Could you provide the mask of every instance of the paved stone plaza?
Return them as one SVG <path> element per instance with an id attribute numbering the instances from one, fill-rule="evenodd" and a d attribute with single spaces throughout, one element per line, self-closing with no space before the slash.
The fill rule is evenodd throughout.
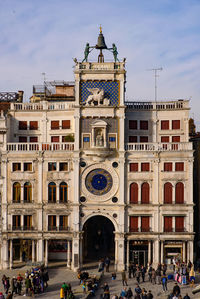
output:
<path id="1" fill-rule="evenodd" d="M 60 297 L 60 289 L 61 285 L 64 281 L 66 282 L 70 282 L 73 290 L 77 299 L 81 299 L 85 297 L 80 291 L 79 282 L 77 279 L 76 273 L 63 267 L 58 268 L 53 268 L 49 269 L 49 286 L 47 292 L 40 295 L 36 295 L 35 297 L 56 299 Z M 120 292 L 123 287 L 121 280 L 121 273 L 117 273 L 117 279 L 114 281 L 111 280 L 111 273 L 105 273 L 101 283 L 102 286 L 105 281 L 109 284 L 110 290 L 111 295 L 115 294 L 119 295 Z M 147 290 L 151 290 L 155 298 L 167 298 L 162 291 L 162 285 L 153 285 L 148 282 L 139 284 L 142 289 L 143 287 Z M 26 269 L 30 269 L 30 267 L 24 267 L 20 269 L 8 270 L 1 270 L 0 272 L 1 278 L 3 274 L 4 274 L 10 277 L 10 279 L 18 274 L 24 275 Z M 192 287 L 188 286 L 180 286 L 181 290 L 181 295 L 184 296 L 187 292 L 191 298 L 200 298 L 200 293 L 192 296 Z M 132 278 L 128 280 L 128 287 L 132 287 L 133 292 L 136 285 L 136 280 Z M 96 294 L 95 298 L 100 298 L 100 294 L 104 293 L 100 287 Z M 171 291 L 175 283 L 171 281 L 168 284 L 168 290 Z M 2 281 L 0 279 L 0 290 L 3 291 Z M 197 275 L 197 282 L 200 282 L 200 275 Z M 90 270 L 87 271 L 90 272 Z"/>

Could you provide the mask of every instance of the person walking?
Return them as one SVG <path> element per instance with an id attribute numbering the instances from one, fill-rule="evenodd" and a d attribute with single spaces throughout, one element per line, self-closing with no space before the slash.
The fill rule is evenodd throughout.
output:
<path id="1" fill-rule="evenodd" d="M 190 297 L 187 292 L 186 295 L 182 298 L 185 299 L 190 299 Z"/>
<path id="2" fill-rule="evenodd" d="M 149 292 L 147 294 L 147 299 L 153 299 L 154 298 L 152 292 L 151 294 L 151 290 L 149 290 Z"/>
<path id="3" fill-rule="evenodd" d="M 135 273 L 135 275 L 138 285 L 140 282 L 140 270 L 138 266 Z"/>
<path id="4" fill-rule="evenodd" d="M 166 290 L 167 292 L 167 276 L 165 275 L 164 274 L 161 278 L 162 285 L 164 293 Z"/>
<path id="5" fill-rule="evenodd" d="M 110 260 L 108 257 L 106 257 L 105 262 L 106 272 L 109 272 Z"/>
<path id="6" fill-rule="evenodd" d="M 154 268 L 152 270 L 152 284 L 156 284 L 156 272 Z"/>
<path id="7" fill-rule="evenodd" d="M 126 273 L 124 269 L 121 274 L 122 276 L 122 282 L 123 286 L 126 285 L 124 286 L 128 286 L 127 281 Z"/>
<path id="8" fill-rule="evenodd" d="M 141 273 L 143 282 L 145 282 L 145 278 L 146 268 L 142 265 L 141 269 Z"/>
<path id="9" fill-rule="evenodd" d="M 133 297 L 133 293 L 130 287 L 127 292 L 127 296 L 126 294 L 127 299 L 131 299 Z"/>
<path id="10" fill-rule="evenodd" d="M 64 293 L 64 289 L 65 288 L 61 287 L 60 292 L 60 299 L 64 299 L 65 295 Z"/>

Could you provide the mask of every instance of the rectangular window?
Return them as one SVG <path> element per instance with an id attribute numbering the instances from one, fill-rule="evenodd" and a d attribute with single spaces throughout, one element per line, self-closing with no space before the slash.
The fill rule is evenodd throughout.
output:
<path id="1" fill-rule="evenodd" d="M 144 172 L 150 171 L 150 163 L 141 163 L 141 171 Z"/>
<path id="2" fill-rule="evenodd" d="M 21 163 L 13 163 L 12 166 L 13 172 L 16 171 L 21 171 Z"/>
<path id="3" fill-rule="evenodd" d="M 19 136 L 19 142 L 22 143 L 26 143 L 27 141 L 27 137 L 25 136 Z"/>
<path id="4" fill-rule="evenodd" d="M 90 137 L 89 136 L 87 137 L 83 137 L 83 142 L 90 142 Z"/>
<path id="5" fill-rule="evenodd" d="M 169 136 L 161 136 L 161 142 L 164 143 L 164 142 L 167 143 L 169 142 Z"/>
<path id="6" fill-rule="evenodd" d="M 138 232 L 138 216 L 130 216 L 130 229 L 129 227 L 130 232 Z"/>
<path id="7" fill-rule="evenodd" d="M 175 231 L 178 232 L 184 232 L 184 216 L 176 216 L 175 219 Z"/>
<path id="8" fill-rule="evenodd" d="M 175 165 L 175 171 L 184 171 L 184 162 L 176 162 Z"/>
<path id="9" fill-rule="evenodd" d="M 148 143 L 148 136 L 140 136 L 140 142 L 143 143 Z"/>
<path id="10" fill-rule="evenodd" d="M 172 120 L 172 129 L 176 129 L 176 130 L 180 129 L 180 120 Z"/>
<path id="11" fill-rule="evenodd" d="M 59 165 L 59 171 L 68 171 L 68 163 L 66 162 L 60 162 Z"/>
<path id="12" fill-rule="evenodd" d="M 62 120 L 62 129 L 70 129 L 70 120 Z"/>
<path id="13" fill-rule="evenodd" d="M 59 229 L 62 230 L 67 230 L 68 228 L 68 216 L 64 216 L 66 215 L 62 216 L 63 215 L 60 216 L 59 217 Z"/>
<path id="14" fill-rule="evenodd" d="M 59 121 L 51 121 L 51 130 L 58 130 L 59 128 Z"/>
<path id="15" fill-rule="evenodd" d="M 24 218 L 24 228 L 22 229 L 27 230 L 33 229 L 32 228 L 32 215 L 25 215 Z"/>
<path id="16" fill-rule="evenodd" d="M 132 143 L 137 143 L 137 136 L 129 136 L 129 142 Z"/>
<path id="17" fill-rule="evenodd" d="M 169 130 L 169 120 L 161 120 L 161 130 Z"/>
<path id="18" fill-rule="evenodd" d="M 180 136 L 172 136 L 172 142 L 180 142 Z"/>
<path id="19" fill-rule="evenodd" d="M 56 223 L 56 215 L 49 215 L 48 218 L 48 230 L 52 231 L 53 230 L 57 230 Z"/>
<path id="20" fill-rule="evenodd" d="M 59 142 L 59 136 L 51 136 L 51 142 Z"/>
<path id="21" fill-rule="evenodd" d="M 29 129 L 32 130 L 38 130 L 38 121 L 30 121 L 29 125 Z"/>
<path id="22" fill-rule="evenodd" d="M 141 219 L 141 232 L 149 232 L 150 231 L 149 220 L 149 216 L 142 216 Z"/>
<path id="23" fill-rule="evenodd" d="M 19 229 L 17 230 L 21 229 L 21 215 L 13 215 L 13 219 L 11 220 L 13 220 L 12 225 L 12 229 L 15 230 Z"/>
<path id="24" fill-rule="evenodd" d="M 116 141 L 116 137 L 109 137 L 109 142 L 115 142 Z"/>
<path id="25" fill-rule="evenodd" d="M 174 165 L 170 162 L 166 162 L 165 164 L 164 162 L 164 171 L 172 171 L 172 165 Z"/>
<path id="26" fill-rule="evenodd" d="M 27 121 L 19 121 L 19 125 L 18 129 L 21 130 L 27 130 Z"/>
<path id="27" fill-rule="evenodd" d="M 38 141 L 38 137 L 36 136 L 31 136 L 30 138 L 30 142 L 33 143 L 37 143 Z"/>
<path id="28" fill-rule="evenodd" d="M 164 216 L 164 232 L 172 232 L 172 217 L 170 216 Z"/>
<path id="29" fill-rule="evenodd" d="M 56 171 L 56 162 L 49 162 L 48 165 L 48 171 Z"/>
<path id="30" fill-rule="evenodd" d="M 136 130 L 137 130 L 137 120 L 129 120 L 129 129 Z"/>
<path id="31" fill-rule="evenodd" d="M 130 166 L 130 172 L 138 172 L 138 163 L 131 163 L 129 164 Z"/>
<path id="32" fill-rule="evenodd" d="M 32 171 L 32 163 L 30 162 L 26 162 L 28 163 L 24 163 L 24 171 Z"/>
<path id="33" fill-rule="evenodd" d="M 148 121 L 142 120 L 140 122 L 140 130 L 148 130 Z"/>

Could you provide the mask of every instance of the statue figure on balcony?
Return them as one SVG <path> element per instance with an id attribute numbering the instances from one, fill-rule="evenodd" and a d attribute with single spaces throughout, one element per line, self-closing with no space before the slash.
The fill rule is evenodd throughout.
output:
<path id="1" fill-rule="evenodd" d="M 112 50 L 115 62 L 119 61 L 119 59 L 117 57 L 118 53 L 116 45 L 113 43 L 112 46 Z"/>
<path id="2" fill-rule="evenodd" d="M 86 46 L 84 52 L 84 58 L 82 62 L 86 61 L 87 63 L 88 61 L 88 57 L 89 53 L 93 50 L 90 51 L 91 48 L 93 49 L 94 47 L 90 47 L 88 42 L 87 44 L 86 42 Z"/>

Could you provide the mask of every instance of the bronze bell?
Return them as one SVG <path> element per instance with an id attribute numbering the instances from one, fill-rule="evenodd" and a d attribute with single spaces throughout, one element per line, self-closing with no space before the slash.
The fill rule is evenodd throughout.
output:
<path id="1" fill-rule="evenodd" d="M 107 46 L 106 46 L 103 34 L 102 35 L 101 31 L 98 37 L 97 45 L 94 47 L 97 49 L 101 49 L 99 50 L 106 49 L 107 49 Z"/>

